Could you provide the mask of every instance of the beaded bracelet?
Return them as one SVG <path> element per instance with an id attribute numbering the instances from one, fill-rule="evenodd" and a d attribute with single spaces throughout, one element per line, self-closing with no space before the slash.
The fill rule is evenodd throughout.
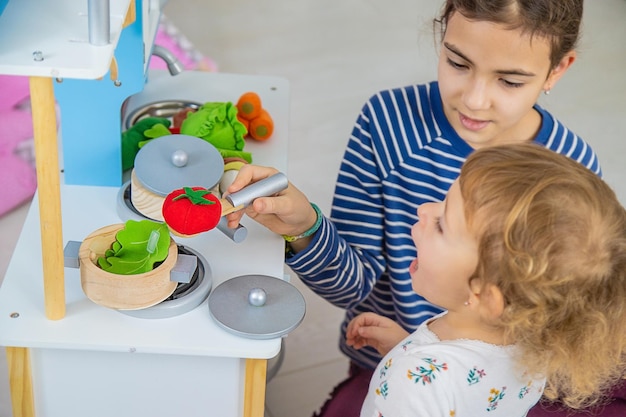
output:
<path id="1" fill-rule="evenodd" d="M 294 236 L 286 235 L 282 235 L 285 241 L 289 242 L 293 242 L 299 239 L 313 235 L 319 228 L 322 222 L 323 215 L 321 211 L 317 205 L 313 203 L 310 203 L 316 213 L 317 217 L 315 224 L 311 228 L 307 230 L 303 233 L 299 235 Z"/>

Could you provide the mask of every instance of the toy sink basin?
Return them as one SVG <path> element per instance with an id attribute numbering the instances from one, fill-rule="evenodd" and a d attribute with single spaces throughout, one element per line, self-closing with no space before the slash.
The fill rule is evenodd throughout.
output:
<path id="1" fill-rule="evenodd" d="M 151 271 L 142 274 L 126 275 L 113 274 L 102 269 L 97 265 L 97 259 L 109 249 L 116 238 L 116 233 L 124 228 L 124 224 L 116 224 L 103 227 L 93 232 L 83 240 L 79 250 L 79 265 L 82 289 L 87 297 L 95 303 L 110 308 L 124 310 L 135 310 L 149 307 L 159 303 L 167 298 L 174 292 L 178 283 L 170 279 L 170 272 L 177 263 L 178 253 L 177 245 L 171 237 L 167 258 L 157 267 Z"/>

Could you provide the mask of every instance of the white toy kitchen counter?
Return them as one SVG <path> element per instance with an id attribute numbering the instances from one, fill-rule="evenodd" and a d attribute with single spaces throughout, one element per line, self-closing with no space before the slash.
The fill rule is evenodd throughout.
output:
<path id="1" fill-rule="evenodd" d="M 158 319 L 137 318 L 93 303 L 82 292 L 79 269 L 65 268 L 66 316 L 60 320 L 49 320 L 45 315 L 42 261 L 39 203 L 35 197 L 0 291 L 0 345 L 7 346 L 14 412 L 15 416 L 75 417 L 88 415 L 93 417 L 169 416 L 263 416 L 266 361 L 280 352 L 280 339 L 258 340 L 236 336 L 223 329 L 212 319 L 206 301 L 191 311 L 174 317 Z M 288 83 L 281 78 L 188 72 L 174 77 L 159 73 L 150 76 L 146 89 L 135 99 L 139 104 L 165 98 L 204 101 L 232 101 L 245 91 L 258 91 L 276 123 L 274 135 L 266 142 L 248 142 L 245 149 L 251 152 L 256 163 L 286 169 L 287 151 Z M 284 242 L 282 238 L 244 217 L 242 222 L 248 229 L 247 239 L 237 244 L 217 229 L 191 238 L 174 238 L 176 242 L 200 253 L 210 265 L 214 287 L 231 278 L 252 273 L 283 278 Z M 61 183 L 63 241 L 81 241 L 99 227 L 123 222 L 116 209 L 120 187 L 69 185 Z M 11 356 L 29 353 L 29 360 Z M 20 390 L 32 383 L 32 393 Z M 201 86 L 194 91 L 190 85 Z"/>

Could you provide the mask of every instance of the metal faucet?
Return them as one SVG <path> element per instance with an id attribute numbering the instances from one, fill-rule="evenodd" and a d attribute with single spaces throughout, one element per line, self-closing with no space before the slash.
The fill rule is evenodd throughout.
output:
<path id="1" fill-rule="evenodd" d="M 182 63 L 169 50 L 159 45 L 154 44 L 152 54 L 157 56 L 162 59 L 166 62 L 169 73 L 173 76 L 177 75 L 184 71 L 184 67 Z"/>

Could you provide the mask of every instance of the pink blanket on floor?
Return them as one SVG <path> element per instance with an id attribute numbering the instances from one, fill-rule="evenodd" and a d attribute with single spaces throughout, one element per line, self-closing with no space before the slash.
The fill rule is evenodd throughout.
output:
<path id="1" fill-rule="evenodd" d="M 2 194 L 0 201 L 0 216 L 30 199 L 36 190 L 36 175 L 33 162 L 32 147 L 33 129 L 30 107 L 28 78 L 24 77 L 2 75 L 0 79 L 0 187 Z"/>

